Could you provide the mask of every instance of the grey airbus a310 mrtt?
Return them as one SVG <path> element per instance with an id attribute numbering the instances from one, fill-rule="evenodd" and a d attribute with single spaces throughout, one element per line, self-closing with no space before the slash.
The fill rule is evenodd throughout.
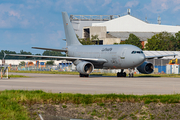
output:
<path id="1" fill-rule="evenodd" d="M 76 64 L 76 70 L 80 73 L 80 77 L 88 77 L 90 73 L 92 73 L 94 68 L 95 69 L 122 69 L 120 70 L 122 71 L 117 73 L 117 77 L 126 77 L 126 72 L 125 74 L 124 69 L 133 69 L 137 66 L 138 71 L 145 74 L 149 74 L 152 73 L 154 68 L 152 63 L 145 61 L 147 59 L 151 59 L 157 57 L 157 58 L 161 58 L 167 56 L 174 56 L 175 54 L 170 55 L 150 56 L 145 56 L 145 55 L 141 49 L 133 45 L 82 45 L 77 38 L 71 23 L 68 16 L 66 12 L 62 12 L 64 27 L 66 37 L 67 47 L 66 49 L 55 49 L 47 48 L 33 47 L 31 48 L 38 49 L 49 50 L 62 52 L 66 52 L 66 53 L 68 57 L 60 56 L 48 56 L 28 55 L 13 54 L 9 54 L 7 55 L 14 56 L 24 56 L 29 57 L 50 58 L 55 58 L 58 60 L 65 60 L 72 61 L 75 66 Z M 129 73 L 129 77 L 133 77 L 133 72 Z"/>

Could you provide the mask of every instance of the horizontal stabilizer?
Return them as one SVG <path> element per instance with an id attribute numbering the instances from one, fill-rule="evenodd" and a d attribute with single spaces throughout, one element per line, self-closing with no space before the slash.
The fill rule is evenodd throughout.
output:
<path id="1" fill-rule="evenodd" d="M 56 51 L 63 52 L 67 52 L 67 50 L 65 49 L 57 49 L 47 48 L 35 47 L 31 47 L 34 49 L 38 49 L 47 50 Z"/>

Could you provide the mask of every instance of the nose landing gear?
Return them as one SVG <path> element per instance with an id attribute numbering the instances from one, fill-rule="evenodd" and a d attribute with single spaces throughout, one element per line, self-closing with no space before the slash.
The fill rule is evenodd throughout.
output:
<path id="1" fill-rule="evenodd" d="M 133 70 L 134 69 L 129 69 L 129 77 L 134 77 Z"/>

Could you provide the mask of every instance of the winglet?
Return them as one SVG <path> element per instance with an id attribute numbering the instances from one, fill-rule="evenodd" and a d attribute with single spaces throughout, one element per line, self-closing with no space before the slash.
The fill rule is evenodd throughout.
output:
<path id="1" fill-rule="evenodd" d="M 5 58 L 7 54 L 4 52 L 4 57 L 3 60 Z"/>

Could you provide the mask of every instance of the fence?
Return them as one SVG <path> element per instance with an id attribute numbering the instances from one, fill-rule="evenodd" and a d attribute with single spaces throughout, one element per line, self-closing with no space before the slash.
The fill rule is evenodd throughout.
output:
<path id="1" fill-rule="evenodd" d="M 76 71 L 76 67 L 72 64 L 63 64 L 65 65 L 59 64 L 61 65 L 56 66 L 58 65 L 50 65 L 43 67 L 40 66 L 38 67 L 34 65 L 35 66 L 24 67 L 26 66 L 10 66 L 12 67 L 8 69 L 12 70 L 25 71 L 66 71 L 70 72 L 72 71 Z M 170 72 L 167 71 L 173 71 L 168 69 L 173 69 L 171 66 L 170 68 L 164 65 L 165 66 L 154 66 L 154 73 L 157 74 L 173 74 L 173 72 L 168 73 Z M 121 71 L 121 69 L 94 69 L 94 71 L 92 72 L 99 73 L 116 73 Z M 139 74 L 140 74 L 138 70 L 135 67 L 134 73 Z M 176 74 L 179 74 L 180 70 L 179 64 L 178 67 L 176 70 L 178 69 L 178 73 L 177 71 Z M 125 73 L 126 71 L 128 75 L 129 71 L 128 69 L 127 69 L 125 69 Z"/>

